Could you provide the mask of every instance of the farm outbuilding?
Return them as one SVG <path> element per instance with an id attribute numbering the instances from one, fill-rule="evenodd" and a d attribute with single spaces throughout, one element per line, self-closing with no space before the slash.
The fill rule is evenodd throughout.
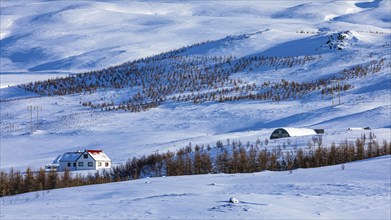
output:
<path id="1" fill-rule="evenodd" d="M 270 137 L 270 139 L 284 138 L 289 137 L 293 137 L 311 135 L 316 135 L 317 133 L 314 129 L 300 128 L 279 128 L 275 130 L 274 130 Z"/>

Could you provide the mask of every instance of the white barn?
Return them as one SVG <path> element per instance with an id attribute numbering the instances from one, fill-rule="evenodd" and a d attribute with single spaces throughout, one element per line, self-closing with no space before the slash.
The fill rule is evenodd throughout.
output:
<path id="1" fill-rule="evenodd" d="M 270 139 L 284 138 L 289 137 L 293 137 L 311 135 L 317 135 L 317 133 L 314 129 L 300 128 L 278 128 L 271 134 Z"/>
<path id="2" fill-rule="evenodd" d="M 86 151 L 68 152 L 63 154 L 57 157 L 53 162 L 53 164 L 58 164 L 57 171 L 63 171 L 67 169 L 71 171 L 78 170 L 95 170 L 105 168 L 111 168 L 111 161 L 109 157 L 101 150 L 84 150 Z"/>

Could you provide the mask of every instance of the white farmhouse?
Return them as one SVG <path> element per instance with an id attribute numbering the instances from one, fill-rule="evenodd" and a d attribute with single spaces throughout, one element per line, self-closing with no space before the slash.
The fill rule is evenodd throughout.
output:
<path id="1" fill-rule="evenodd" d="M 107 155 L 101 150 L 85 150 L 82 154 L 77 160 L 77 170 L 95 170 L 103 168 L 110 168 L 111 166 L 111 161 Z"/>
<path id="2" fill-rule="evenodd" d="M 103 168 L 111 168 L 111 161 L 109 157 L 101 150 L 86 150 L 83 152 L 79 151 L 75 152 L 68 152 L 63 154 L 56 158 L 53 163 L 58 165 L 57 171 L 63 171 L 67 169 L 71 171 L 78 170 L 95 170 Z"/>

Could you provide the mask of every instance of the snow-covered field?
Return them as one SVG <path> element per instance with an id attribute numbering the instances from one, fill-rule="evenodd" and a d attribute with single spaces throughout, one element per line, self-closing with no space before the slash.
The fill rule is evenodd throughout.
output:
<path id="1" fill-rule="evenodd" d="M 263 141 L 278 127 L 324 128 L 323 142 L 327 145 L 344 140 L 353 141 L 365 133 L 374 132 L 378 140 L 391 141 L 391 27 L 390 0 L 325 1 L 174 1 L 1 1 L 1 26 L 0 87 L 1 133 L 0 166 L 2 170 L 42 167 L 64 152 L 87 149 L 103 149 L 115 164 L 125 162 L 129 158 L 157 152 L 174 151 L 190 143 L 215 145 L 218 140 Z M 339 166 L 295 171 L 291 174 L 266 172 L 242 175 L 209 175 L 193 177 L 172 177 L 50 191 L 3 198 L 1 205 L 2 218 L 41 218 L 44 209 L 47 214 L 44 218 L 93 218 L 97 214 L 102 218 L 166 218 L 305 218 L 390 218 L 390 182 L 389 173 L 390 157 L 349 164 L 343 172 Z M 126 100 L 135 88 L 101 89 L 91 94 L 77 94 L 61 96 L 42 96 L 17 88 L 18 84 L 99 69 L 202 42 L 206 42 L 184 51 L 183 56 L 251 56 L 300 57 L 310 56 L 314 59 L 302 65 L 279 68 L 255 65 L 231 75 L 230 79 L 241 79 L 249 83 L 280 82 L 284 80 L 299 82 L 308 82 L 333 76 L 346 69 L 384 59 L 380 71 L 363 76 L 347 78 L 343 83 L 352 84 L 352 88 L 341 93 L 341 106 L 332 106 L 332 95 L 322 95 L 317 91 L 306 95 L 301 99 L 290 99 L 277 102 L 269 100 L 245 100 L 220 103 L 215 100 L 196 105 L 191 102 L 168 102 L 144 112 L 101 111 L 81 106 L 83 101 Z M 39 106 L 38 129 L 36 124 L 37 112 L 33 112 L 33 132 L 31 132 L 31 114 L 27 106 Z M 295 145 L 306 146 L 311 137 L 300 137 L 289 140 Z M 231 195 L 245 202 L 231 206 L 226 203 Z M 269 148 L 283 145 L 287 140 L 270 141 Z M 348 127 L 369 127 L 373 130 L 348 131 Z M 69 197 L 77 194 L 76 203 Z M 178 203 L 184 206 L 178 210 Z"/>
<path id="2" fill-rule="evenodd" d="M 20 195 L 1 198 L 1 219 L 154 219 L 301 219 L 389 219 L 391 215 L 390 202 L 391 156 L 385 156 L 378 158 L 346 164 L 343 170 L 341 165 L 311 169 L 299 169 L 292 172 L 263 172 L 251 174 L 237 174 L 233 175 L 225 174 L 152 178 L 115 183 L 28 193 Z M 235 198 L 240 202 L 233 204 L 228 202 L 231 197 Z"/>

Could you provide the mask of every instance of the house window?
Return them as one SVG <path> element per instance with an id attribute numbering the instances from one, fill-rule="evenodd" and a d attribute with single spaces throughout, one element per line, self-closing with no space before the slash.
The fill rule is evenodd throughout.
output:
<path id="1" fill-rule="evenodd" d="M 84 165 L 84 162 L 78 162 L 78 166 L 81 167 L 85 166 Z"/>
<path id="2" fill-rule="evenodd" d="M 76 167 L 76 162 L 74 162 L 73 165 L 73 167 Z"/>
<path id="3" fill-rule="evenodd" d="M 93 167 L 93 162 L 88 162 L 88 167 Z"/>
<path id="4" fill-rule="evenodd" d="M 70 167 L 71 165 L 71 163 L 67 163 L 67 166 Z"/>
<path id="5" fill-rule="evenodd" d="M 102 166 L 102 162 L 98 162 L 98 165 L 99 167 Z"/>
<path id="6" fill-rule="evenodd" d="M 84 154 L 83 156 L 84 158 L 88 158 L 88 154 Z"/>
<path id="7" fill-rule="evenodd" d="M 108 161 L 107 163 L 106 161 L 105 166 L 108 167 L 109 165 Z"/>

